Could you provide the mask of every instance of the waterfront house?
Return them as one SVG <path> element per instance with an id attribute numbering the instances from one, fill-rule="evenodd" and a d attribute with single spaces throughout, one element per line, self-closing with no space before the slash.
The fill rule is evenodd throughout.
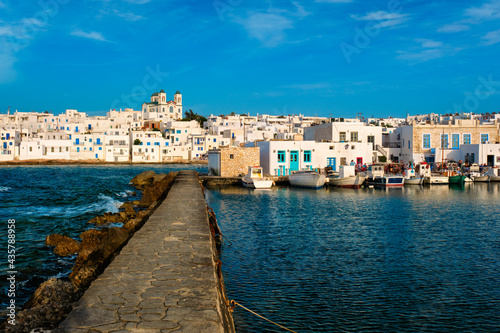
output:
<path id="1" fill-rule="evenodd" d="M 229 147 L 227 148 L 222 148 L 209 150 L 208 155 L 208 166 L 209 174 L 214 176 L 231 177 L 236 177 L 244 175 L 248 172 L 248 166 L 259 166 L 260 160 L 260 147 Z"/>
<path id="2" fill-rule="evenodd" d="M 336 171 L 340 165 L 348 165 L 352 161 L 357 164 L 372 163 L 373 157 L 372 144 L 359 142 L 326 142 L 304 141 L 286 141 L 272 140 L 270 141 L 260 141 L 255 143 L 260 149 L 260 164 L 263 168 L 265 174 L 282 176 L 287 175 L 294 171 L 301 170 L 323 169 L 329 167 Z"/>

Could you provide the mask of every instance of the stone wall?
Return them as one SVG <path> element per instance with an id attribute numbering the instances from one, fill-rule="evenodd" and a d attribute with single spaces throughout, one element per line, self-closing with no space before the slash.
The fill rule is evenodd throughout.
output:
<path id="1" fill-rule="evenodd" d="M 221 172 L 220 176 L 225 177 L 236 177 L 242 174 L 247 174 L 248 170 L 248 166 L 260 166 L 260 147 L 250 147 L 246 148 L 240 147 L 232 147 L 230 148 L 220 148 Z"/>

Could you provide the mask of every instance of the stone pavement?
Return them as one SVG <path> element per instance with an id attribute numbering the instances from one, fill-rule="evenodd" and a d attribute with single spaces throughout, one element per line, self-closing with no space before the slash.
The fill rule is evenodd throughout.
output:
<path id="1" fill-rule="evenodd" d="M 141 229 L 131 238 L 129 242 L 98 279 L 94 281 L 69 315 L 54 332 L 60 333 L 103 332 L 235 332 L 232 318 L 223 305 L 220 288 L 214 262 L 217 258 L 211 238 L 208 223 L 205 200 L 194 171 L 180 171 L 165 201 L 160 205 Z"/>

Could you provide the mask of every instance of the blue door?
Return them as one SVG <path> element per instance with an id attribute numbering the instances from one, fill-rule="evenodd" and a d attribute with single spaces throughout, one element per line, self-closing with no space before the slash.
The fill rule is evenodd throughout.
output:
<path id="1" fill-rule="evenodd" d="M 78 137 L 75 141 L 75 144 L 78 145 L 79 145 L 79 139 Z"/>
<path id="2" fill-rule="evenodd" d="M 327 159 L 327 166 L 331 167 L 333 171 L 337 171 L 336 168 L 336 158 L 334 157 L 330 157 L 328 158 Z"/>
<path id="3" fill-rule="evenodd" d="M 291 151 L 290 154 L 290 169 L 289 167 L 290 172 L 299 170 L 299 152 L 297 151 Z"/>

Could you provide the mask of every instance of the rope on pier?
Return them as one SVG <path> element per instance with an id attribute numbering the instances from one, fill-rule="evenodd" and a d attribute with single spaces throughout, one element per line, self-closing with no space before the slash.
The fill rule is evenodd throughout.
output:
<path id="1" fill-rule="evenodd" d="M 297 333 L 297 332 L 290 329 L 272 321 L 257 313 L 247 308 L 233 300 L 231 300 L 230 303 L 232 308 L 234 309 L 234 308 L 237 304 L 238 306 L 260 318 L 265 320 L 287 331 Z"/>

